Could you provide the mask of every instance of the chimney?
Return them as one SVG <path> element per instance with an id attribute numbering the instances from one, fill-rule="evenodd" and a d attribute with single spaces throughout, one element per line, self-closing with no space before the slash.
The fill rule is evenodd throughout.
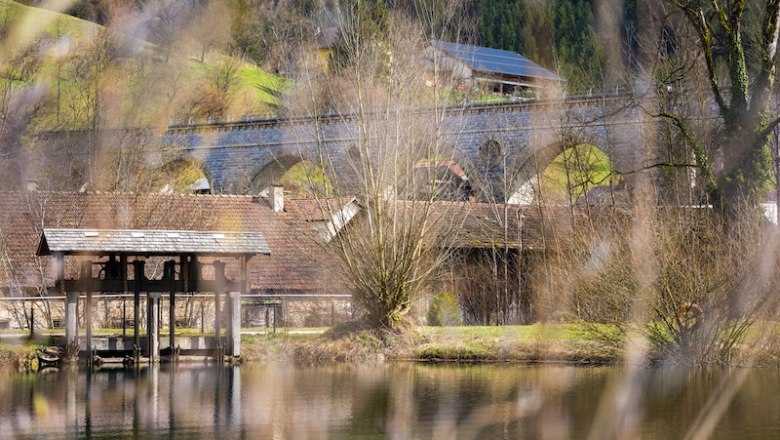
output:
<path id="1" fill-rule="evenodd" d="M 278 185 L 274 184 L 268 188 L 268 198 L 270 207 L 274 213 L 283 212 L 284 210 L 284 188 L 282 185 Z"/>
<path id="2" fill-rule="evenodd" d="M 37 191 L 37 181 L 33 179 L 29 179 L 31 180 L 27 180 L 26 186 L 26 190 L 32 192 Z"/>

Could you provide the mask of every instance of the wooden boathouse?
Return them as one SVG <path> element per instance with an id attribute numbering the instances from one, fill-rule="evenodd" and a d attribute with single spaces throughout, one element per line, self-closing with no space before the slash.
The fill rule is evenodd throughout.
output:
<path id="1" fill-rule="evenodd" d="M 66 352 L 70 358 L 80 355 L 91 360 L 98 351 L 93 336 L 93 295 L 116 293 L 133 294 L 133 338 L 120 337 L 111 347 L 101 347 L 100 353 L 117 356 L 131 352 L 135 363 L 144 360 L 158 362 L 163 354 L 160 348 L 160 300 L 166 294 L 169 302 L 170 324 L 167 358 L 174 361 L 180 351 L 175 332 L 176 295 L 199 293 L 213 293 L 215 302 L 214 343 L 209 351 L 211 355 L 219 357 L 226 355 L 237 359 L 240 355 L 241 295 L 246 295 L 249 288 L 249 262 L 255 255 L 271 255 L 270 247 L 261 232 L 181 231 L 173 230 L 59 229 L 43 228 L 36 255 L 54 257 L 56 273 L 55 287 L 65 299 Z M 162 277 L 155 279 L 148 276 L 145 269 L 148 259 L 163 260 Z M 81 345 L 78 333 L 79 297 L 85 300 L 84 318 L 86 326 L 85 344 Z M 146 300 L 146 340 L 142 342 L 139 331 L 142 294 Z M 75 276 L 66 279 L 66 263 L 73 267 L 80 267 Z M 230 264 L 233 277 L 228 277 L 225 270 Z M 74 258 L 74 262 L 66 262 L 67 258 Z M 226 335 L 221 334 L 225 325 Z M 223 314 L 227 323 L 223 324 Z"/>

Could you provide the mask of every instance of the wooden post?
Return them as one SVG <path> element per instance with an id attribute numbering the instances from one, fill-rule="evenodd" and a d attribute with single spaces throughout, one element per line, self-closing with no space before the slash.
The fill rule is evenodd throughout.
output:
<path id="1" fill-rule="evenodd" d="M 220 305 L 221 295 L 225 288 L 225 263 L 218 260 L 213 263 L 215 271 L 215 282 L 216 286 L 215 291 L 215 319 L 214 323 L 216 347 L 219 355 L 222 351 L 221 336 L 221 303 Z"/>
<path id="2" fill-rule="evenodd" d="M 190 287 L 189 278 L 190 274 L 189 255 L 180 255 L 179 259 L 180 271 L 180 277 L 182 281 L 182 292 L 188 295 L 190 291 Z M 171 349 L 175 350 L 173 335 L 173 332 L 171 332 Z M 172 308 L 176 305 L 172 304 Z"/>
<path id="3" fill-rule="evenodd" d="M 133 261 L 134 271 L 134 327 L 133 331 L 135 364 L 138 365 L 141 347 L 140 344 L 139 323 L 140 319 L 140 293 L 142 288 L 144 277 L 144 261 L 136 260 Z"/>
<path id="4" fill-rule="evenodd" d="M 241 267 L 240 276 L 240 292 L 231 292 L 231 312 L 230 355 L 234 358 L 240 358 L 241 332 L 241 323 L 242 319 L 241 306 L 242 297 L 246 295 L 248 290 L 248 271 L 249 257 L 243 256 L 240 260 Z"/>
<path id="5" fill-rule="evenodd" d="M 120 257 L 120 275 L 122 282 L 123 286 L 122 291 L 122 330 L 123 342 L 126 335 L 126 298 L 124 295 L 128 294 L 127 265 L 127 256 L 123 254 Z"/>
<path id="6" fill-rule="evenodd" d="M 225 352 L 230 356 L 232 352 L 233 332 L 233 292 L 226 292 L 224 304 L 225 308 L 225 325 L 226 333 Z"/>
<path id="7" fill-rule="evenodd" d="M 32 338 L 34 335 L 35 318 L 34 311 L 34 301 L 30 301 L 30 323 L 29 321 L 30 326 L 29 331 L 30 329 L 30 337 Z"/>
<path id="8" fill-rule="evenodd" d="M 169 277 L 169 338 L 170 360 L 175 361 L 176 352 L 175 347 L 175 295 L 176 291 L 175 268 L 175 260 L 170 260 L 169 265 L 169 273 L 167 274 Z M 184 272 L 183 267 L 180 262 L 180 268 L 182 269 L 182 273 Z"/>
<path id="9" fill-rule="evenodd" d="M 159 318 L 160 294 L 156 292 L 147 293 L 147 305 L 148 309 L 147 316 L 147 343 L 148 355 L 150 363 L 159 362 Z"/>
<path id="10" fill-rule="evenodd" d="M 205 316 L 204 305 L 204 301 L 201 297 L 200 304 L 200 325 L 201 334 L 202 336 L 205 332 Z"/>
<path id="11" fill-rule="evenodd" d="M 78 353 L 78 316 L 77 305 L 79 293 L 77 292 L 67 292 L 66 295 L 65 316 L 66 338 L 67 350 L 70 355 L 76 357 Z"/>
<path id="12" fill-rule="evenodd" d="M 231 357 L 236 358 L 240 357 L 241 320 L 241 292 L 230 292 L 230 320 L 229 353 Z"/>
<path id="13" fill-rule="evenodd" d="M 65 292 L 64 275 L 64 255 L 58 252 L 55 256 L 57 275 L 56 285 L 59 289 L 60 294 L 66 297 L 65 302 L 65 323 L 66 345 L 66 352 L 68 357 L 77 356 L 78 352 L 78 317 L 77 308 L 78 292 Z"/>
<path id="14" fill-rule="evenodd" d="M 87 260 L 83 262 L 80 280 L 86 287 L 85 315 L 86 339 L 86 348 L 88 359 L 92 360 L 92 350 L 93 346 L 92 342 L 93 328 L 92 303 L 92 293 L 91 289 L 92 271 L 92 260 Z"/>
<path id="15" fill-rule="evenodd" d="M 122 334 L 123 338 L 126 337 L 126 299 L 123 295 L 122 300 Z"/>

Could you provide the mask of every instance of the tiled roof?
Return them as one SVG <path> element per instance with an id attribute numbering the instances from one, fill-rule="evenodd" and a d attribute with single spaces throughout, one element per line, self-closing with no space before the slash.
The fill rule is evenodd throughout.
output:
<path id="1" fill-rule="evenodd" d="M 286 210 L 298 217 L 299 219 L 310 222 L 326 222 L 331 220 L 331 213 L 335 213 L 351 203 L 355 202 L 355 197 L 347 196 L 346 197 L 334 198 L 320 200 L 311 198 L 289 199 L 285 201 Z"/>
<path id="2" fill-rule="evenodd" d="M 547 206 L 479 203 L 468 201 L 436 201 L 431 204 L 427 217 L 430 230 L 437 234 L 431 238 L 440 246 L 463 248 L 498 248 L 505 247 L 535 251 L 555 249 L 566 244 L 571 237 L 572 229 L 572 214 L 579 218 L 584 217 L 585 212 L 580 209 L 571 210 L 563 206 Z M 427 202 L 417 201 L 389 200 L 385 202 L 388 210 L 388 215 L 415 221 L 423 218 L 422 210 L 427 208 Z"/>
<path id="3" fill-rule="evenodd" d="M 456 176 L 464 180 L 469 180 L 465 172 L 462 168 L 456 161 L 452 160 L 428 160 L 426 161 L 422 161 L 415 164 L 414 169 L 435 169 L 438 171 L 439 168 L 452 172 Z"/>
<path id="4" fill-rule="evenodd" d="M 337 271 L 329 254 L 311 238 L 317 236 L 309 224 L 288 212 L 273 213 L 265 200 L 250 196 L 235 196 L 52 192 L 0 192 L 0 254 L 9 257 L 0 259 L 0 285 L 39 286 L 42 272 L 50 285 L 54 273 L 48 257 L 37 258 L 35 254 L 43 228 L 62 229 L 129 229 L 236 232 L 258 232 L 264 236 L 271 251 L 271 256 L 256 256 L 250 260 L 251 287 L 264 290 L 331 291 Z"/>
<path id="5" fill-rule="evenodd" d="M 52 286 L 54 273 L 53 262 L 47 257 L 35 256 L 43 229 L 105 230 L 110 229 L 165 231 L 189 231 L 260 234 L 265 238 L 271 254 L 252 257 L 249 268 L 251 288 L 263 291 L 293 291 L 345 293 L 336 258 L 318 243 L 318 233 L 309 222 L 323 219 L 322 212 L 314 201 L 288 201 L 286 212 L 272 213 L 265 199 L 251 196 L 177 195 L 151 194 L 45 192 L 0 192 L 0 286 L 39 286 L 43 275 L 46 285 Z M 571 225 L 571 211 L 567 208 L 493 204 L 466 202 L 436 202 L 433 207 L 434 218 L 445 220 L 450 227 L 440 229 L 453 247 L 484 248 L 507 246 L 532 250 L 550 249 L 565 243 L 567 226 Z M 395 201 L 396 206 L 420 206 L 421 202 Z M 352 198 L 341 200 L 351 202 Z"/>
<path id="6" fill-rule="evenodd" d="M 48 229 L 44 228 L 37 255 L 51 255 L 54 251 L 66 254 L 93 254 L 120 253 L 140 255 L 177 255 L 185 253 L 191 253 L 210 256 L 221 255 L 247 255 L 270 254 L 270 249 L 261 232 L 221 232 L 154 230 L 107 230 L 85 229 Z"/>
<path id="7" fill-rule="evenodd" d="M 567 238 L 571 223 L 571 211 L 566 207 L 546 207 L 531 205 L 497 204 L 468 202 L 453 202 L 439 201 L 432 204 L 431 217 L 438 222 L 440 233 L 449 235 L 442 241 L 445 245 L 466 248 L 480 248 L 507 247 L 538 251 L 559 247 Z M 397 206 L 411 206 L 412 202 L 394 201 Z"/>

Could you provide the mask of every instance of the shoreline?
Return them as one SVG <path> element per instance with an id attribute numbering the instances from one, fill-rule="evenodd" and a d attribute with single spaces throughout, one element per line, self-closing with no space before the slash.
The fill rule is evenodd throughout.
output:
<path id="1" fill-rule="evenodd" d="M 550 364 L 584 366 L 623 365 L 626 361 L 622 340 L 597 337 L 575 324 L 534 324 L 523 326 L 489 327 L 416 327 L 402 334 L 365 330 L 342 331 L 338 329 L 327 331 L 289 331 L 273 333 L 251 331 L 241 335 L 241 362 L 255 364 L 278 362 L 288 362 L 297 365 L 380 363 L 391 362 L 410 362 L 428 364 L 509 364 L 536 365 Z M 32 339 L 28 336 L 4 337 L 0 345 L 0 366 L 14 365 L 20 369 L 31 369 L 37 348 L 45 346 L 50 336 L 39 335 Z M 770 349 L 753 352 L 749 362 L 740 362 L 738 358 L 728 363 L 712 363 L 712 365 L 751 366 L 755 367 L 780 366 L 780 353 Z M 653 367 L 663 363 L 661 357 L 650 354 L 641 364 Z"/>
<path id="2" fill-rule="evenodd" d="M 242 363 L 261 363 L 286 361 L 299 365 L 374 362 L 409 362 L 433 364 L 499 364 L 504 363 L 531 364 L 552 363 L 587 366 L 620 364 L 623 359 L 621 352 L 605 343 L 588 338 L 557 325 L 552 335 L 546 335 L 542 325 L 527 326 L 485 327 L 416 327 L 403 334 L 381 334 L 368 330 L 348 332 L 335 336 L 325 331 L 297 330 L 275 333 L 250 331 L 242 334 Z M 52 335 L 38 334 L 34 338 L 21 334 L 16 335 L 4 334 L 0 343 L 0 366 L 14 365 L 21 369 L 30 368 L 36 349 L 49 345 Z"/>

